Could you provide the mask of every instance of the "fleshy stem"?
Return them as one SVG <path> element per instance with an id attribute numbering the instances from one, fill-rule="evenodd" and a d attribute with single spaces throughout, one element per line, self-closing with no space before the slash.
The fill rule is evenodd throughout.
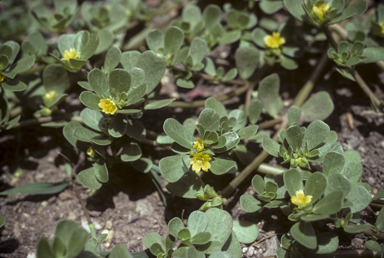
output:
<path id="1" fill-rule="evenodd" d="M 64 115 L 55 116 L 51 116 L 36 118 L 26 120 L 16 123 L 12 129 L 22 127 L 28 126 L 45 123 L 55 121 L 61 120 L 65 119 L 66 121 L 68 119 L 72 121 L 80 121 L 82 122 L 81 118 L 78 116 L 73 116 L 70 114 L 62 114 Z"/>
<path id="2" fill-rule="evenodd" d="M 331 24 L 333 25 L 329 25 L 328 28 L 339 35 L 340 38 L 344 40 L 347 40 L 348 32 L 341 26 L 337 24 Z M 384 60 L 376 62 L 376 64 L 377 66 L 384 71 Z"/>
<path id="3" fill-rule="evenodd" d="M 32 74 L 36 72 L 38 72 L 44 70 L 44 68 L 47 66 L 44 64 L 42 65 L 35 66 L 26 71 L 23 72 L 18 74 L 20 76 L 24 76 Z"/>
<path id="4" fill-rule="evenodd" d="M 245 169 L 224 188 L 221 192 L 224 198 L 228 198 L 231 193 L 255 170 L 259 167 L 262 162 L 267 158 L 269 154 L 263 150 Z M 305 84 L 296 97 L 292 105 L 300 107 L 308 97 L 325 66 L 328 60 L 327 53 L 324 53 L 321 58 L 316 67 L 312 73 L 309 79 Z M 288 127 L 288 120 L 285 115 L 281 124 L 278 130 L 273 137 L 273 140 L 277 141 L 280 131 Z"/>
<path id="5" fill-rule="evenodd" d="M 380 100 L 376 97 L 368 86 L 357 71 L 356 71 L 354 67 L 347 66 L 346 68 L 347 68 L 352 75 L 356 81 L 357 83 L 364 92 L 374 103 L 377 107 L 382 108 L 382 106 Z M 325 34 L 328 40 L 334 49 L 337 50 L 338 46 L 330 31 L 328 27 L 322 27 L 323 31 Z"/>

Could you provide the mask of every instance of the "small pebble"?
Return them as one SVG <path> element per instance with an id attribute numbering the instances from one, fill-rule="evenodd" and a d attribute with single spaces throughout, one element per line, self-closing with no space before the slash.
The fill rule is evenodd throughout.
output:
<path id="1" fill-rule="evenodd" d="M 28 253 L 27 258 L 36 258 L 36 254 L 34 253 Z"/>
<path id="2" fill-rule="evenodd" d="M 44 201 L 40 204 L 44 207 L 46 207 L 48 205 L 47 201 Z"/>
<path id="3" fill-rule="evenodd" d="M 106 223 L 105 228 L 109 230 L 112 228 L 112 221 L 110 220 L 109 219 Z"/>
<path id="4" fill-rule="evenodd" d="M 114 234 L 114 231 L 112 230 L 108 230 L 106 229 L 102 231 L 102 234 L 108 234 L 107 238 L 105 239 L 104 243 L 103 243 L 106 248 L 110 247 Z"/>
<path id="5" fill-rule="evenodd" d="M 242 250 L 243 253 L 246 253 L 248 250 L 247 246 L 246 248 L 245 246 Z"/>
<path id="6" fill-rule="evenodd" d="M 255 248 L 252 246 L 250 246 L 247 253 L 248 256 L 252 256 L 254 254 Z"/>

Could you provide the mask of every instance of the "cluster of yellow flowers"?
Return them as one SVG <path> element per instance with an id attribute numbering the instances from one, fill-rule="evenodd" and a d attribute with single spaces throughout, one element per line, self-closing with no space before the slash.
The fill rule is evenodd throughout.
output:
<path id="1" fill-rule="evenodd" d="M 102 110 L 102 112 L 113 115 L 117 110 L 117 106 L 116 106 L 115 102 L 109 99 L 100 99 L 99 106 Z"/>
<path id="2" fill-rule="evenodd" d="M 303 206 L 308 204 L 311 203 L 313 196 L 309 195 L 306 195 L 305 197 L 303 190 L 298 190 L 300 191 L 296 191 L 296 195 L 293 195 L 291 198 L 291 202 L 296 205 L 299 206 Z"/>
<path id="3" fill-rule="evenodd" d="M 324 18 L 325 14 L 329 11 L 331 7 L 331 3 L 329 1 L 326 5 L 323 3 L 314 5 L 312 9 L 313 13 L 321 20 L 322 20 L 326 19 Z"/>
<path id="4" fill-rule="evenodd" d="M 211 156 L 210 158 L 209 154 L 203 154 L 202 152 L 204 149 L 204 145 L 203 141 L 199 138 L 197 138 L 193 145 L 193 148 L 196 149 L 197 152 L 192 154 L 194 156 L 191 161 L 190 163 L 192 166 L 192 171 L 194 171 L 197 173 L 199 173 L 201 169 L 206 172 L 211 168 L 211 164 L 208 162 L 211 161 Z"/>
<path id="5" fill-rule="evenodd" d="M 264 41 L 267 47 L 274 49 L 276 49 L 280 48 L 280 46 L 286 43 L 286 41 L 284 37 L 280 37 L 280 33 L 276 32 L 273 32 L 272 35 L 267 35 L 264 37 Z"/>
<path id="6" fill-rule="evenodd" d="M 66 50 L 64 51 L 62 60 L 70 61 L 68 60 L 71 59 L 75 59 L 79 58 L 80 52 L 76 52 L 75 48 L 70 48 L 70 50 Z"/>

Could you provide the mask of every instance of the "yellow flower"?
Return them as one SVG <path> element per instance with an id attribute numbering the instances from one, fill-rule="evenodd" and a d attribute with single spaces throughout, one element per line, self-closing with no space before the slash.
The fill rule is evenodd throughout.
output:
<path id="1" fill-rule="evenodd" d="M 192 170 L 196 172 L 196 173 L 200 172 L 201 169 L 206 172 L 211 168 L 211 164 L 209 162 L 211 159 L 209 155 L 208 154 L 198 153 L 193 153 L 194 157 L 192 159 L 190 163 L 192 166 Z"/>
<path id="2" fill-rule="evenodd" d="M 55 98 L 55 91 L 51 90 L 53 91 L 50 91 L 44 94 L 43 97 L 44 98 L 48 100 L 53 101 Z"/>
<path id="3" fill-rule="evenodd" d="M 384 22 L 381 22 L 380 25 L 382 30 L 381 31 L 382 34 L 384 34 Z M 0 80 L 1 82 L 1 77 Z"/>
<path id="4" fill-rule="evenodd" d="M 193 148 L 197 150 L 197 152 L 200 152 L 204 150 L 204 146 L 203 142 L 200 138 L 196 138 L 196 140 L 193 145 Z"/>
<path id="5" fill-rule="evenodd" d="M 3 74 L 2 75 L 0 71 L 0 82 L 4 81 L 5 77 Z"/>
<path id="6" fill-rule="evenodd" d="M 93 158 L 95 157 L 95 153 L 93 148 L 90 146 L 87 150 L 87 155 Z"/>
<path id="7" fill-rule="evenodd" d="M 112 115 L 117 111 L 117 107 L 115 103 L 112 101 L 108 99 L 100 99 L 100 103 L 98 104 L 102 111 L 108 114 L 112 114 Z"/>
<path id="8" fill-rule="evenodd" d="M 280 37 L 280 33 L 276 32 L 273 32 L 272 35 L 267 35 L 264 37 L 264 41 L 266 45 L 270 48 L 276 49 L 280 47 L 282 45 L 286 43 L 286 41 L 284 37 Z"/>
<path id="9" fill-rule="evenodd" d="M 67 60 L 67 62 L 70 58 L 77 59 L 80 54 L 81 54 L 80 52 L 76 52 L 75 49 L 76 48 L 70 48 L 70 50 L 66 50 L 64 51 L 62 60 Z"/>
<path id="10" fill-rule="evenodd" d="M 312 196 L 310 195 L 305 196 L 303 190 L 298 190 L 300 191 L 296 191 L 296 197 L 294 194 L 291 198 L 291 202 L 296 205 L 298 206 L 302 206 L 306 205 L 310 203 L 312 199 Z"/>
<path id="11" fill-rule="evenodd" d="M 324 14 L 326 14 L 329 10 L 331 6 L 331 4 L 329 1 L 326 5 L 323 3 L 317 4 L 313 6 L 312 10 L 317 17 L 321 20 L 324 20 Z"/>

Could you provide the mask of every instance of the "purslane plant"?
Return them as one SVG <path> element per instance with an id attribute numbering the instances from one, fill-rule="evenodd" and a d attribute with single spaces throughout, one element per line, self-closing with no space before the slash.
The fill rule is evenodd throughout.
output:
<path id="1" fill-rule="evenodd" d="M 182 10 L 181 19 L 170 21 L 169 26 L 150 30 L 149 18 L 162 12 L 139 1 L 108 2 L 98 5 L 87 3 L 79 7 L 76 1 L 56 1 L 54 3 L 54 14 L 42 4 L 33 5 L 30 12 L 41 27 L 53 34 L 31 32 L 21 45 L 23 52 L 18 62 L 19 44 L 10 40 L 0 46 L 0 131 L 12 128 L 20 119 L 20 113 L 14 112 L 10 99 L 18 98 L 34 107 L 36 120 L 58 116 L 63 120 L 53 122 L 44 126 L 62 127 L 65 138 L 77 149 L 85 153 L 92 166 L 77 173 L 77 180 L 86 187 L 96 190 L 109 180 L 108 168 L 118 162 L 125 162 L 140 172 L 160 174 L 165 178 L 165 187 L 174 195 L 204 201 L 199 211 L 191 212 L 186 228 L 180 218 L 172 218 L 168 225 L 170 235 L 164 240 L 156 233 L 150 233 L 143 238 L 144 245 L 157 257 L 241 257 L 240 243 L 254 243 L 259 232 L 254 222 L 233 221 L 229 213 L 223 210 L 228 196 L 204 182 L 206 173 L 239 175 L 238 170 L 269 154 L 278 158 L 287 169 L 281 168 L 277 176 L 267 169 L 266 176 L 255 175 L 251 182 L 256 194 L 240 196 L 240 204 L 246 212 L 261 212 L 262 208 L 279 209 L 292 221 L 292 228 L 281 239 L 283 248 L 277 250 L 277 257 L 295 257 L 334 252 L 338 246 L 338 236 L 331 232 L 318 232 L 317 221 L 333 223 L 335 227 L 348 233 L 371 231 L 374 236 L 366 244 L 367 248 L 381 253 L 384 246 L 377 241 L 383 226 L 383 211 L 379 215 L 375 225 L 352 225 L 359 222 L 359 213 L 370 203 L 369 186 L 360 180 L 363 171 L 359 155 L 354 151 L 343 152 L 336 135 L 323 120 L 333 111 L 333 103 L 328 93 L 318 92 L 304 103 L 312 87 L 304 87 L 307 92 L 299 93 L 301 109 L 293 105 L 284 116 L 279 77 L 276 73 L 266 76 L 265 69 L 277 62 L 290 71 L 299 67 L 294 59 L 302 56 L 304 48 L 310 54 L 315 53 L 307 46 L 314 43 L 302 34 L 304 30 L 291 19 L 279 26 L 264 17 L 257 18 L 253 11 L 237 10 L 229 4 L 223 6 L 209 5 L 202 11 L 196 5 L 188 5 Z M 229 110 L 214 98 L 208 98 L 196 122 L 188 117 L 182 124 L 173 118 L 166 119 L 163 126 L 164 133 L 157 137 L 157 141 L 150 141 L 147 136 L 155 137 L 140 119 L 149 110 L 166 107 L 174 98 L 158 100 L 160 88 L 159 83 L 167 69 L 179 87 L 194 88 L 193 75 L 210 82 L 240 85 L 248 92 L 243 109 Z M 346 77 L 355 79 L 354 65 L 377 62 L 383 59 L 379 45 L 383 31 L 383 5 L 379 5 L 377 16 L 367 19 L 369 27 L 361 27 L 354 33 L 352 24 L 348 29 L 348 37 L 327 52 L 338 66 L 337 71 Z M 323 30 L 332 43 L 328 30 L 329 25 L 357 16 L 366 10 L 366 1 L 358 1 L 347 6 L 347 1 L 310 0 L 306 1 L 287 0 L 283 1 L 260 0 L 259 5 L 264 13 L 274 13 L 284 5 L 295 18 L 308 21 L 317 28 Z M 90 241 L 87 233 L 72 221 L 63 221 L 58 224 L 52 243 L 43 238 L 37 243 L 37 257 L 51 257 L 106 256 L 98 250 L 105 236 L 93 236 Z M 120 49 L 131 36 L 126 30 L 144 25 L 142 21 L 147 22 L 149 32 L 144 38 L 150 51 L 131 50 L 122 53 Z M 170 148 L 176 155 L 161 158 L 158 167 L 143 154 L 140 144 L 149 142 L 154 145 Z M 73 90 L 78 84 L 84 89 L 78 99 L 87 107 L 71 114 L 65 114 L 67 90 Z M 279 144 L 256 125 L 261 114 L 280 122 Z M 219 45 L 227 45 L 234 54 L 227 55 L 229 62 L 223 66 L 211 54 Z M 108 257 L 132 257 L 120 244 Z M 248 149 L 250 142 L 262 143 L 264 150 L 257 156 Z M 58 187 L 53 184 L 43 184 L 54 194 L 70 185 L 67 180 Z M 55 44 L 44 37 L 62 34 Z M 22 91 L 29 88 L 16 96 L 8 91 Z M 308 126 L 298 126 L 309 121 Z M 320 46 L 317 51 L 325 51 Z"/>

